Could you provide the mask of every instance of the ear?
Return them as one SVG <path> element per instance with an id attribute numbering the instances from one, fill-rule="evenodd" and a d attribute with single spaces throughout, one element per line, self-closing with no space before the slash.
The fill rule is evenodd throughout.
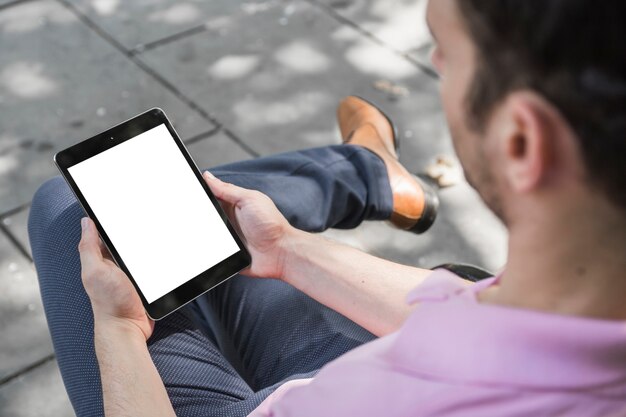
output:
<path id="1" fill-rule="evenodd" d="M 504 156 L 506 160 L 504 166 L 504 172 L 509 183 L 514 191 L 522 193 L 533 191 L 542 185 L 550 175 L 553 166 L 557 134 L 562 119 L 554 107 L 535 92 L 520 91 L 510 94 L 505 103 L 506 124 L 504 140 Z"/>

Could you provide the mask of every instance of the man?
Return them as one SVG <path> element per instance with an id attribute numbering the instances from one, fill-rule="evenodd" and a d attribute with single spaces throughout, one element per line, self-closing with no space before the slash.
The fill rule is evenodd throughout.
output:
<path id="1" fill-rule="evenodd" d="M 83 281 L 93 308 L 96 350 L 107 416 L 242 415 L 267 416 L 601 416 L 626 416 L 626 234 L 625 161 L 626 55 L 618 48 L 626 37 L 626 7 L 618 1 L 439 0 L 428 3 L 428 21 L 437 43 L 432 59 L 441 76 L 441 95 L 455 145 L 469 181 L 510 229 L 508 266 L 500 276 L 470 286 L 447 271 L 430 272 L 389 263 L 293 228 L 267 197 L 206 175 L 206 180 L 243 233 L 254 260 L 246 278 L 236 278 L 218 294 L 194 307 L 199 314 L 179 315 L 153 327 L 126 277 L 103 255 L 93 224 L 84 219 L 80 251 Z M 425 211 L 423 189 L 406 175 L 394 158 L 392 132 L 383 115 L 363 101 L 352 97 L 340 105 L 339 120 L 346 145 L 298 155 L 311 159 L 297 170 L 321 168 L 311 174 L 317 184 L 325 184 L 354 203 L 340 205 L 332 195 L 323 194 L 341 213 L 311 216 L 325 221 L 311 225 L 305 218 L 289 220 L 308 230 L 330 226 L 350 227 L 364 218 L 390 218 L 403 228 L 413 227 L 397 219 L 419 222 Z M 215 317 L 227 324 L 241 363 L 229 367 L 215 348 L 220 338 L 195 331 L 194 322 Z M 267 190 L 278 207 L 292 215 L 284 191 Z M 269 338 L 246 338 L 258 325 L 281 340 L 279 346 Z M 31 220 L 31 236 L 55 228 L 37 217 Z M 378 340 L 306 297 L 304 293 L 378 336 Z M 46 188 L 36 197 L 33 211 L 45 210 Z M 53 261 L 37 263 L 40 276 L 56 268 Z M 53 243 L 32 243 L 36 259 Z M 73 349 L 66 340 L 54 340 L 58 353 Z M 78 392 L 74 404 L 97 396 L 89 392 Z M 64 371 L 66 386 L 80 370 Z M 183 376 L 192 373 L 202 380 L 192 384 Z M 262 322 L 270 314 L 276 319 L 273 328 Z M 355 348 L 332 362 L 331 356 Z M 227 172 L 218 172 L 222 178 L 236 178 Z M 237 380 L 246 377 L 248 390 Z M 245 316 L 256 308 L 261 314 Z"/>

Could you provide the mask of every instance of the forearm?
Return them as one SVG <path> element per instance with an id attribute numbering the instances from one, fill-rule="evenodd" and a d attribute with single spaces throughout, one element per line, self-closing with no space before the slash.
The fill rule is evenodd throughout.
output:
<path id="1" fill-rule="evenodd" d="M 318 236 L 302 232 L 296 232 L 286 243 L 282 279 L 323 304 L 344 315 L 377 336 L 381 336 L 397 330 L 413 309 L 404 301 L 409 291 L 421 283 L 430 271 L 393 263 L 367 254 L 355 249 Z"/>
<path id="2" fill-rule="evenodd" d="M 135 417 L 144 416 L 176 416 L 163 383 L 150 356 L 144 336 L 136 327 L 123 321 L 105 320 L 95 319 L 95 348 L 100 370 L 104 402 L 105 416 L 112 417 L 131 416 Z"/>

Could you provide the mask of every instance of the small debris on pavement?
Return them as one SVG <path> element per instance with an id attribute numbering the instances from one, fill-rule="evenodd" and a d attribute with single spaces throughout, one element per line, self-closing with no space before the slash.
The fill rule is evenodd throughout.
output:
<path id="1" fill-rule="evenodd" d="M 394 83 L 388 80 L 379 80 L 374 83 L 374 87 L 378 90 L 386 93 L 396 98 L 405 97 L 409 96 L 409 90 L 405 87 Z"/>
<path id="2" fill-rule="evenodd" d="M 441 188 L 451 187 L 460 183 L 463 178 L 462 170 L 458 162 L 452 157 L 444 155 L 436 156 L 436 160 L 432 164 L 428 165 L 424 173 L 429 177 Z"/>

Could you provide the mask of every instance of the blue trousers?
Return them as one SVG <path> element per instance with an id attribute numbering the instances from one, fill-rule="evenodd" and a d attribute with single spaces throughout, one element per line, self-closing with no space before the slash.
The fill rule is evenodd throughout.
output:
<path id="1" fill-rule="evenodd" d="M 259 404 L 276 388 L 289 379 L 313 376 L 323 365 L 350 350 L 373 339 L 373 335 L 351 321 L 283 282 L 237 276 L 157 323 L 153 335 L 148 341 L 149 351 L 163 381 L 178 416 L 245 416 Z M 328 228 L 354 228 L 364 220 L 389 219 L 392 208 L 392 196 L 384 164 L 377 156 L 359 147 L 343 145 L 294 152 L 232 164 L 212 169 L 214 174 L 224 180 L 246 188 L 259 190 L 271 197 L 279 209 L 294 226 L 307 231 L 322 231 Z M 80 237 L 80 219 L 85 214 L 63 179 L 58 176 L 45 183 L 34 196 L 29 221 L 29 234 L 46 315 L 63 381 L 77 416 L 104 416 L 100 376 L 93 343 L 93 317 L 90 303 L 82 285 L 77 247 Z"/>

